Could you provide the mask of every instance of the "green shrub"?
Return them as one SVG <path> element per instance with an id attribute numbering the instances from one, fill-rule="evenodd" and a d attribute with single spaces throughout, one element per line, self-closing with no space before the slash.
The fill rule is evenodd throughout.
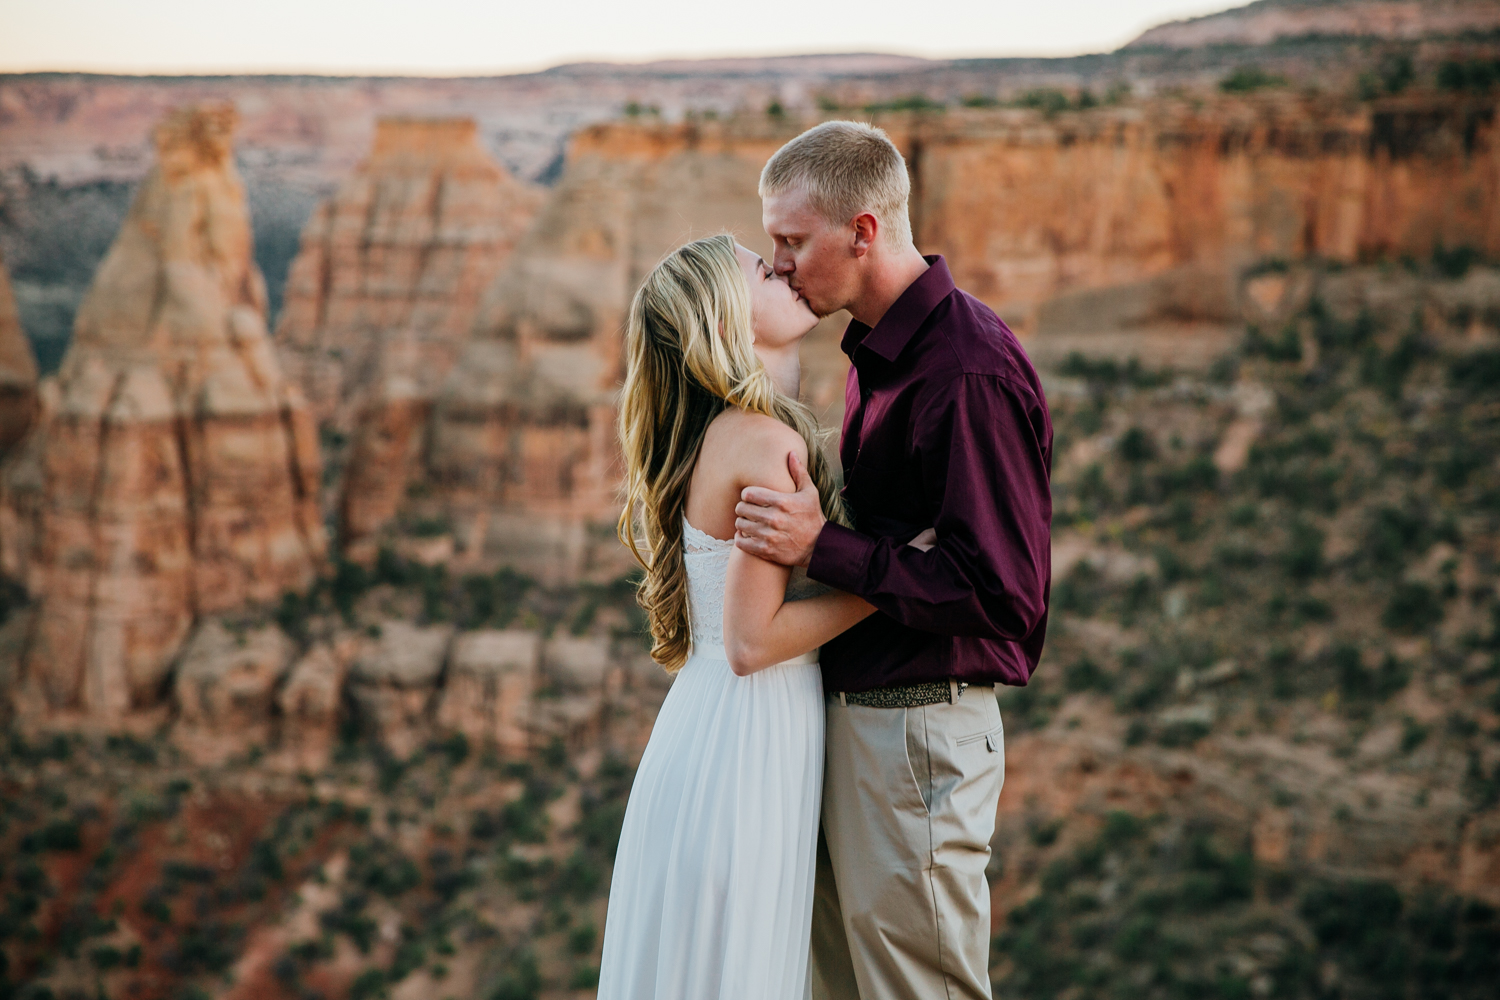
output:
<path id="1" fill-rule="evenodd" d="M 573 970 L 569 980 L 569 986 L 573 989 L 597 989 L 599 981 L 599 968 L 594 966 L 582 966 Z"/>
<path id="2" fill-rule="evenodd" d="M 562 866 L 556 886 L 557 891 L 580 902 L 584 902 L 594 897 L 604 885 L 604 872 L 584 850 L 574 852 Z"/>
<path id="3" fill-rule="evenodd" d="M 1093 690 L 1108 693 L 1113 687 L 1113 678 L 1090 658 L 1085 656 L 1075 661 L 1066 668 L 1064 674 L 1064 682 L 1069 691 L 1077 692 Z"/>
<path id="4" fill-rule="evenodd" d="M 35 836 L 36 842 L 35 849 L 47 851 L 76 851 L 82 848 L 81 830 L 78 822 L 73 820 L 53 820 L 44 826 Z"/>
<path id="5" fill-rule="evenodd" d="M 1303 353 L 1301 338 L 1296 328 L 1292 326 L 1285 327 L 1277 338 L 1271 339 L 1263 335 L 1258 326 L 1250 325 L 1247 329 L 1240 351 L 1247 357 L 1261 356 L 1272 362 L 1290 363 L 1301 362 Z"/>
<path id="6" fill-rule="evenodd" d="M 1071 101 L 1065 92 L 1051 88 L 1037 88 L 1025 92 L 1016 101 L 1017 107 L 1030 108 L 1042 111 L 1044 115 L 1051 116 L 1066 110 L 1070 107 Z"/>
<path id="7" fill-rule="evenodd" d="M 1417 634 L 1432 628 L 1441 622 L 1444 615 L 1444 608 L 1442 598 L 1428 585 L 1418 582 L 1401 582 L 1395 589 L 1382 615 L 1382 624 L 1392 631 L 1404 634 Z"/>
<path id="8" fill-rule="evenodd" d="M 568 951 L 574 955 L 586 955 L 592 952 L 597 941 L 598 935 L 597 928 L 591 923 L 579 925 L 570 932 L 568 940 Z"/>
<path id="9" fill-rule="evenodd" d="M 376 968 L 370 968 L 360 973 L 350 985 L 348 996 L 350 1000 L 372 1000 L 387 995 L 387 976 L 384 970 Z"/>
<path id="10" fill-rule="evenodd" d="M 489 995 L 489 1000 L 536 1000 L 541 988 L 541 978 L 535 955 L 529 950 L 524 950 L 513 956 L 508 964 L 508 968 Z"/>
<path id="11" fill-rule="evenodd" d="M 1479 251 L 1469 246 L 1460 246 L 1449 249 L 1440 244 L 1433 249 L 1433 265 L 1443 277 L 1453 280 L 1461 279 L 1482 257 Z"/>
<path id="12" fill-rule="evenodd" d="M 1439 89 L 1450 91 L 1469 91 L 1486 93 L 1500 81 L 1500 60 L 1472 59 L 1467 61 L 1447 60 L 1440 65 L 1435 78 Z"/>
<path id="13" fill-rule="evenodd" d="M 1211 727 L 1203 722 L 1195 721 L 1178 721 L 1163 726 L 1157 736 L 1157 742 L 1164 747 L 1174 748 L 1191 746 L 1207 736 L 1211 731 Z"/>
<path id="14" fill-rule="evenodd" d="M 227 970 L 237 957 L 238 943 L 242 933 L 239 928 L 214 921 L 189 923 L 182 931 L 175 948 L 168 956 L 166 964 L 176 972 L 187 975 L 205 972 L 218 974 Z"/>
<path id="15" fill-rule="evenodd" d="M 1131 426 L 1121 437 L 1118 447 L 1119 453 L 1124 461 L 1134 464 L 1143 463 L 1155 458 L 1157 452 L 1154 440 L 1148 433 L 1138 426 Z"/>
<path id="16" fill-rule="evenodd" d="M 1403 720 L 1402 735 L 1400 747 L 1403 754 L 1410 753 L 1422 744 L 1427 738 L 1430 731 L 1428 727 L 1420 724 L 1410 716 L 1405 716 Z"/>
<path id="17" fill-rule="evenodd" d="M 421 884 L 421 874 L 416 864 L 391 843 L 380 838 L 368 842 L 355 844 L 349 851 L 349 877 L 352 883 L 391 898 L 397 898 Z"/>
<path id="18" fill-rule="evenodd" d="M 427 949 L 419 940 L 405 940 L 396 949 L 387 977 L 390 983 L 399 982 L 426 963 Z"/>
<path id="19" fill-rule="evenodd" d="M 1405 977 L 1407 950 L 1400 939 L 1400 919 L 1403 908 L 1402 896 L 1392 885 L 1378 881 L 1355 881 L 1343 883 L 1322 883 L 1309 890 L 1299 905 L 1299 911 L 1322 946 L 1347 958 L 1352 965 L 1371 977 L 1398 980 Z"/>
<path id="20" fill-rule="evenodd" d="M 1284 570 L 1293 580 L 1304 582 L 1320 574 L 1324 569 L 1323 556 L 1324 532 L 1305 522 L 1298 521 L 1292 524 L 1287 548 L 1283 551 L 1281 559 Z"/>
<path id="21" fill-rule="evenodd" d="M 1500 391 L 1500 350 L 1491 349 L 1464 354 L 1450 362 L 1448 371 L 1450 383 L 1456 388 L 1473 393 L 1487 392 L 1492 394 Z"/>
<path id="22" fill-rule="evenodd" d="M 1133 814 L 1122 810 L 1113 810 L 1106 815 L 1104 827 L 1101 834 L 1101 841 L 1109 847 L 1118 848 L 1141 837 L 1145 831 L 1144 823 Z"/>
<path id="23" fill-rule="evenodd" d="M 351 893 L 342 897 L 339 906 L 322 914 L 319 919 L 322 927 L 331 934 L 342 933 L 348 936 L 361 953 L 367 954 L 373 945 L 378 928 L 376 922 L 364 913 L 368 900 L 363 893 Z"/>
<path id="24" fill-rule="evenodd" d="M 1270 73 L 1256 65 L 1239 66 L 1219 82 L 1220 90 L 1226 93 L 1246 93 L 1265 88 L 1282 87 L 1287 85 L 1286 77 Z"/>
<path id="25" fill-rule="evenodd" d="M 945 104 L 935 101 L 921 93 L 914 93 L 909 95 L 886 102 L 867 104 L 863 110 L 871 113 L 885 111 L 913 111 L 922 112 L 941 111 L 947 109 Z"/>

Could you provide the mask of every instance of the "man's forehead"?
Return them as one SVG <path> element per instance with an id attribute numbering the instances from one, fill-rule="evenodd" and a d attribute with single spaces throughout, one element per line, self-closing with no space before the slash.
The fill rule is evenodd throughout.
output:
<path id="1" fill-rule="evenodd" d="M 768 227 L 774 226 L 779 229 L 804 229 L 815 228 L 823 220 L 813 208 L 805 190 L 795 188 L 766 195 L 763 199 L 763 220 Z"/>

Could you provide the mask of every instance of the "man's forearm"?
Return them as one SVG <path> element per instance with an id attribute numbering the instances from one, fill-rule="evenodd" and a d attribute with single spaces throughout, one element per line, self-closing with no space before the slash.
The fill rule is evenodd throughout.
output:
<path id="1" fill-rule="evenodd" d="M 1035 556 L 1022 562 L 1024 568 L 1005 579 L 995 566 L 986 565 L 981 554 L 950 535 L 926 551 L 888 539 L 875 538 L 830 522 L 819 536 L 807 572 L 812 579 L 864 598 L 882 612 L 908 626 L 937 634 L 1017 641 L 1028 636 L 1045 615 L 1046 569 Z"/>

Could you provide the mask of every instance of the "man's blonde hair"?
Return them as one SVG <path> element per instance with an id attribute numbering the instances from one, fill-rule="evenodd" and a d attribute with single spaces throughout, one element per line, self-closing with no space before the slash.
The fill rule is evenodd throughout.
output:
<path id="1" fill-rule="evenodd" d="M 788 142 L 770 158 L 762 172 L 758 189 L 762 198 L 798 188 L 806 190 L 813 208 L 833 225 L 844 225 L 863 211 L 876 215 L 888 244 L 900 248 L 913 241 L 908 212 L 910 185 L 904 160 L 884 130 L 865 123 L 842 120 L 823 122 Z"/>

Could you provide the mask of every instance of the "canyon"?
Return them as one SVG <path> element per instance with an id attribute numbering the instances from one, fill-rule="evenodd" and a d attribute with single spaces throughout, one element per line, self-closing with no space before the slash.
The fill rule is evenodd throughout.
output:
<path id="1" fill-rule="evenodd" d="M 1500 943 L 1500 154 L 1495 95 L 1429 86 L 1356 98 L 1346 88 L 1367 62 L 1342 57 L 1290 86 L 1236 93 L 1217 84 L 1246 53 L 1277 72 L 1365 43 L 1310 39 L 1305 28 L 1374 10 L 1365 38 L 1395 44 L 1417 22 L 1417 68 L 1429 75 L 1449 29 L 1488 5 L 1266 3 L 1150 31 L 1131 49 L 1099 59 L 932 61 L 865 55 L 592 67 L 486 80 L 0 78 L 0 243 L 16 276 L 14 297 L 0 272 L 0 994 L 158 998 L 455 997 L 574 1000 L 593 995 L 610 866 L 632 774 L 672 680 L 648 657 L 629 559 L 615 536 L 621 328 L 633 289 L 662 255 L 685 240 L 725 230 L 764 252 L 756 182 L 767 156 L 815 121 L 853 114 L 883 126 L 908 159 L 914 241 L 1009 322 L 1041 370 L 1055 424 L 1052 620 L 1046 658 L 1030 686 L 998 692 L 1010 767 L 990 859 L 996 996 L 1286 997 L 1488 996 Z M 42 195 L 111 231 L 54 374 L 38 363 L 20 326 L 51 294 L 40 239 Z M 845 370 L 842 314 L 822 321 L 804 345 L 802 394 L 830 432 L 841 424 Z M 261 260 L 284 249 L 287 278 L 275 326 Z M 1063 103 L 1017 106 L 1030 86 L 1069 90 Z M 1136 88 L 1103 102 L 1078 97 L 1120 77 Z"/>

